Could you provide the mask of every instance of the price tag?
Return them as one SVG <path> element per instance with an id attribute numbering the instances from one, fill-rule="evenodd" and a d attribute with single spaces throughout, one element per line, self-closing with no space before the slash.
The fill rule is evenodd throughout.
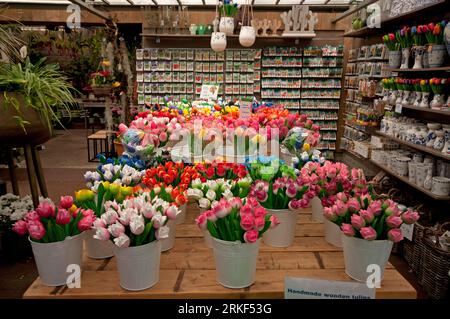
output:
<path id="1" fill-rule="evenodd" d="M 403 235 L 403 237 L 411 241 L 412 241 L 413 238 L 414 224 L 408 225 L 403 223 L 400 228 L 401 231 Z"/>
<path id="2" fill-rule="evenodd" d="M 396 104 L 395 109 L 395 113 L 397 113 L 401 114 L 402 112 L 402 105 L 400 104 Z"/>
<path id="3" fill-rule="evenodd" d="M 201 99 L 210 100 L 214 101 L 217 100 L 218 92 L 218 86 L 216 85 L 202 85 L 201 90 L 200 97 Z"/>
<path id="4" fill-rule="evenodd" d="M 354 282 L 350 281 L 336 281 L 301 278 L 285 277 L 285 299 L 346 299 L 350 300 L 363 299 L 375 299 L 375 288 L 369 288 L 367 283 Z"/>

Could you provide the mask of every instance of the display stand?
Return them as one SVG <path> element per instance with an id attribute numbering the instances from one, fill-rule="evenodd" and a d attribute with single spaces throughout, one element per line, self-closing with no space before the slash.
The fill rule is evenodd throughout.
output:
<path id="1" fill-rule="evenodd" d="M 284 298 L 284 278 L 288 276 L 307 278 L 346 281 L 352 281 L 344 272 L 344 262 L 342 250 L 327 243 L 324 238 L 324 224 L 312 221 L 310 209 L 302 211 L 299 217 L 294 244 L 287 248 L 274 248 L 262 244 L 258 259 L 255 284 L 245 289 L 230 289 L 222 287 L 216 280 L 216 275 L 213 251 L 205 245 L 202 233 L 194 223 L 194 219 L 200 213 L 196 205 L 189 205 L 185 224 L 177 225 L 176 238 L 174 248 L 161 254 L 160 281 L 150 289 L 136 292 L 126 291 L 120 287 L 115 257 L 101 260 L 90 259 L 85 254 L 80 288 L 70 289 L 66 286 L 52 287 L 43 286 L 39 278 L 28 288 L 23 297 L 28 299 L 35 298 Z M 417 294 L 415 290 L 392 265 L 388 264 L 381 287 L 376 292 L 376 298 L 416 298 Z"/>

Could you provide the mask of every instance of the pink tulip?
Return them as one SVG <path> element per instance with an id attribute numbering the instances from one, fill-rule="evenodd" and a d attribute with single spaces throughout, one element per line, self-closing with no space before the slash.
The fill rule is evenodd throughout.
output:
<path id="1" fill-rule="evenodd" d="M 352 215 L 351 216 L 351 223 L 354 228 L 358 230 L 359 230 L 365 226 L 365 222 L 364 218 L 359 215 L 355 214 L 354 214 Z"/>
<path id="2" fill-rule="evenodd" d="M 268 198 L 268 193 L 263 190 L 259 191 L 255 191 L 255 195 L 256 199 L 260 202 L 265 202 Z"/>
<path id="3" fill-rule="evenodd" d="M 27 232 L 27 224 L 24 220 L 20 220 L 16 222 L 15 222 L 12 228 L 13 231 L 17 233 L 17 234 L 22 236 L 26 234 Z"/>
<path id="4" fill-rule="evenodd" d="M 248 198 L 247 199 L 246 204 L 249 205 L 251 209 L 254 207 L 260 206 L 257 200 L 258 199 L 252 198 L 254 197 L 250 197 Z"/>
<path id="5" fill-rule="evenodd" d="M 374 240 L 377 238 L 377 234 L 375 230 L 372 227 L 368 226 L 369 227 L 364 227 L 360 229 L 360 233 L 363 238 L 363 239 L 368 240 Z"/>
<path id="6" fill-rule="evenodd" d="M 109 240 L 110 236 L 110 234 L 106 228 L 102 227 L 99 227 L 95 229 L 96 232 L 93 237 L 96 239 L 101 240 Z"/>
<path id="7" fill-rule="evenodd" d="M 165 132 L 161 132 L 159 135 L 159 139 L 162 143 L 163 142 L 167 141 L 168 137 L 167 133 Z"/>
<path id="8" fill-rule="evenodd" d="M 79 221 L 77 226 L 80 232 L 86 231 L 91 229 L 93 224 L 93 217 L 90 215 L 86 216 L 85 216 Z"/>
<path id="9" fill-rule="evenodd" d="M 217 217 L 213 211 L 211 210 L 209 210 L 204 213 L 207 219 L 212 222 L 216 222 L 217 221 Z"/>
<path id="10" fill-rule="evenodd" d="M 347 203 L 348 209 L 354 212 L 355 212 L 359 211 L 360 207 L 358 200 L 355 198 L 350 198 Z"/>
<path id="11" fill-rule="evenodd" d="M 267 213 L 266 209 L 260 206 L 254 209 L 253 214 L 255 218 L 261 217 L 265 217 L 265 216 Z"/>
<path id="12" fill-rule="evenodd" d="M 245 232 L 243 237 L 246 243 L 253 243 L 257 241 L 258 239 L 258 231 L 254 230 L 249 230 Z"/>
<path id="13" fill-rule="evenodd" d="M 63 225 L 69 224 L 71 220 L 71 214 L 65 209 L 59 208 L 56 217 L 56 224 Z"/>
<path id="14" fill-rule="evenodd" d="M 277 216 L 275 215 L 271 215 L 270 219 L 269 219 L 271 223 L 270 228 L 274 228 L 280 224 L 280 222 Z"/>
<path id="15" fill-rule="evenodd" d="M 93 223 L 93 227 L 96 228 L 106 228 L 106 225 L 104 221 L 100 218 L 96 218 Z"/>
<path id="16" fill-rule="evenodd" d="M 179 211 L 177 207 L 173 205 L 171 205 L 166 209 L 165 214 L 169 219 L 174 220 L 175 220 Z"/>
<path id="17" fill-rule="evenodd" d="M 335 213 L 333 209 L 328 207 L 325 207 L 324 210 L 324 217 L 333 222 L 337 220 L 338 218 L 338 217 Z"/>
<path id="18" fill-rule="evenodd" d="M 241 216 L 243 215 L 252 214 L 253 209 L 251 208 L 253 207 L 248 204 L 247 204 L 243 206 L 242 206 L 240 210 L 240 214 Z"/>
<path id="19" fill-rule="evenodd" d="M 336 198 L 344 203 L 346 203 L 348 199 L 348 198 L 345 193 L 341 192 L 341 193 L 336 194 Z"/>
<path id="20" fill-rule="evenodd" d="M 388 239 L 394 242 L 394 243 L 401 242 L 399 241 L 403 240 L 403 235 L 400 229 L 398 228 L 393 229 L 389 230 L 387 235 Z"/>
<path id="21" fill-rule="evenodd" d="M 203 213 L 204 214 L 200 214 L 195 220 L 195 221 L 197 225 L 201 230 L 206 231 L 207 227 L 207 218 L 205 214 Z"/>
<path id="22" fill-rule="evenodd" d="M 118 128 L 120 133 L 123 134 L 128 130 L 128 128 L 125 124 L 121 123 L 122 124 L 119 124 Z"/>
<path id="23" fill-rule="evenodd" d="M 108 227 L 108 230 L 113 237 L 119 237 L 125 232 L 125 228 L 121 223 L 117 221 L 118 222 L 116 222 Z"/>
<path id="24" fill-rule="evenodd" d="M 37 240 L 41 240 L 45 235 L 46 231 L 43 224 L 39 221 L 35 220 L 36 221 L 31 221 L 27 223 L 27 229 L 29 234 L 32 239 Z"/>
<path id="25" fill-rule="evenodd" d="M 247 214 L 242 216 L 241 215 L 240 225 L 243 230 L 248 231 L 252 229 L 254 225 L 254 218 L 251 214 Z"/>
<path id="26" fill-rule="evenodd" d="M 51 204 L 46 201 L 42 201 L 36 209 L 37 214 L 41 217 L 44 218 L 49 218 L 54 216 L 55 212 L 55 207 Z"/>
<path id="27" fill-rule="evenodd" d="M 364 222 L 371 223 L 374 219 L 374 215 L 371 211 L 367 210 L 361 210 L 359 213 L 361 217 L 366 221 Z"/>
<path id="28" fill-rule="evenodd" d="M 336 213 L 337 215 L 342 217 L 343 216 L 347 213 L 348 208 L 347 207 L 344 203 L 340 201 L 336 201 Z"/>
<path id="29" fill-rule="evenodd" d="M 60 207 L 62 207 L 64 209 L 70 209 L 72 207 L 73 203 L 73 197 L 71 196 L 61 196 L 60 201 Z"/>
<path id="30" fill-rule="evenodd" d="M 291 210 L 295 211 L 300 209 L 301 207 L 300 201 L 298 200 L 291 200 L 288 205 L 288 208 Z"/>
<path id="31" fill-rule="evenodd" d="M 396 228 L 400 227 L 403 222 L 402 218 L 401 217 L 392 215 L 393 216 L 388 216 L 386 219 L 386 224 L 391 228 Z"/>
<path id="32" fill-rule="evenodd" d="M 233 197 L 230 202 L 230 203 L 232 207 L 232 208 L 236 209 L 240 209 L 242 206 L 242 202 L 241 198 L 237 197 Z"/>
<path id="33" fill-rule="evenodd" d="M 409 224 L 413 224 L 419 219 L 419 215 L 417 212 L 409 210 L 408 210 L 401 215 L 401 219 L 402 219 L 404 223 Z"/>
<path id="34" fill-rule="evenodd" d="M 350 237 L 354 237 L 355 235 L 355 231 L 352 225 L 344 223 L 344 224 L 341 225 L 341 230 L 344 234 L 345 235 Z"/>
<path id="35" fill-rule="evenodd" d="M 297 192 L 297 187 L 293 183 L 289 185 L 286 189 L 286 195 L 290 198 L 294 198 L 296 196 Z"/>
<path id="36" fill-rule="evenodd" d="M 40 216 L 38 215 L 36 211 L 30 211 L 32 212 L 28 212 L 25 216 L 25 220 L 26 222 L 33 221 L 38 221 L 40 220 Z"/>
<path id="37" fill-rule="evenodd" d="M 368 211 L 375 216 L 378 216 L 382 211 L 382 204 L 380 200 L 375 200 L 370 203 L 368 209 L 367 207 L 367 211 Z"/>
<path id="38" fill-rule="evenodd" d="M 264 228 L 265 224 L 265 218 L 263 217 L 256 217 L 254 220 L 254 225 L 256 230 L 260 231 Z"/>

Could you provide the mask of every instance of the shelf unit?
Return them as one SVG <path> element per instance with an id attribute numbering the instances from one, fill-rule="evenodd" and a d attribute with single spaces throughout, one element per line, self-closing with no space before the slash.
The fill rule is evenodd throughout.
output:
<path id="1" fill-rule="evenodd" d="M 374 132 L 380 136 L 390 139 L 398 143 L 407 147 L 412 148 L 431 155 L 450 161 L 450 155 L 447 155 L 441 152 L 428 147 L 408 142 L 403 140 L 384 133 L 379 131 Z"/>
<path id="2" fill-rule="evenodd" d="M 450 196 L 441 196 L 437 195 L 426 189 L 417 185 L 409 180 L 408 177 L 402 176 L 399 175 L 387 167 L 378 163 L 378 162 L 371 160 L 369 161 L 374 164 L 376 166 L 390 175 L 396 178 L 409 185 L 423 193 L 436 200 L 443 201 L 450 201 Z"/>

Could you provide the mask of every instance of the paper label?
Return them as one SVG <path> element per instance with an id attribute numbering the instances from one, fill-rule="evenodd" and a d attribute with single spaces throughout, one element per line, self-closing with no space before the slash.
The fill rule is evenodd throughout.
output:
<path id="1" fill-rule="evenodd" d="M 375 288 L 370 288 L 365 283 L 342 281 L 334 281 L 314 279 L 303 278 L 285 277 L 285 299 L 347 299 L 351 300 L 362 299 L 375 299 Z"/>
<path id="2" fill-rule="evenodd" d="M 400 228 L 400 229 L 402 233 L 404 238 L 409 239 L 407 240 L 412 241 L 413 238 L 414 224 L 408 225 L 404 223 L 403 223 Z"/>
<path id="3" fill-rule="evenodd" d="M 240 101 L 240 118 L 249 118 L 251 115 L 252 102 L 248 101 Z"/>
<path id="4" fill-rule="evenodd" d="M 395 113 L 397 113 L 401 114 L 402 112 L 402 104 L 396 104 L 395 109 Z"/>
<path id="5" fill-rule="evenodd" d="M 218 92 L 218 86 L 216 85 L 202 85 L 201 90 L 200 97 L 201 99 L 210 100 L 214 101 L 217 100 Z"/>

